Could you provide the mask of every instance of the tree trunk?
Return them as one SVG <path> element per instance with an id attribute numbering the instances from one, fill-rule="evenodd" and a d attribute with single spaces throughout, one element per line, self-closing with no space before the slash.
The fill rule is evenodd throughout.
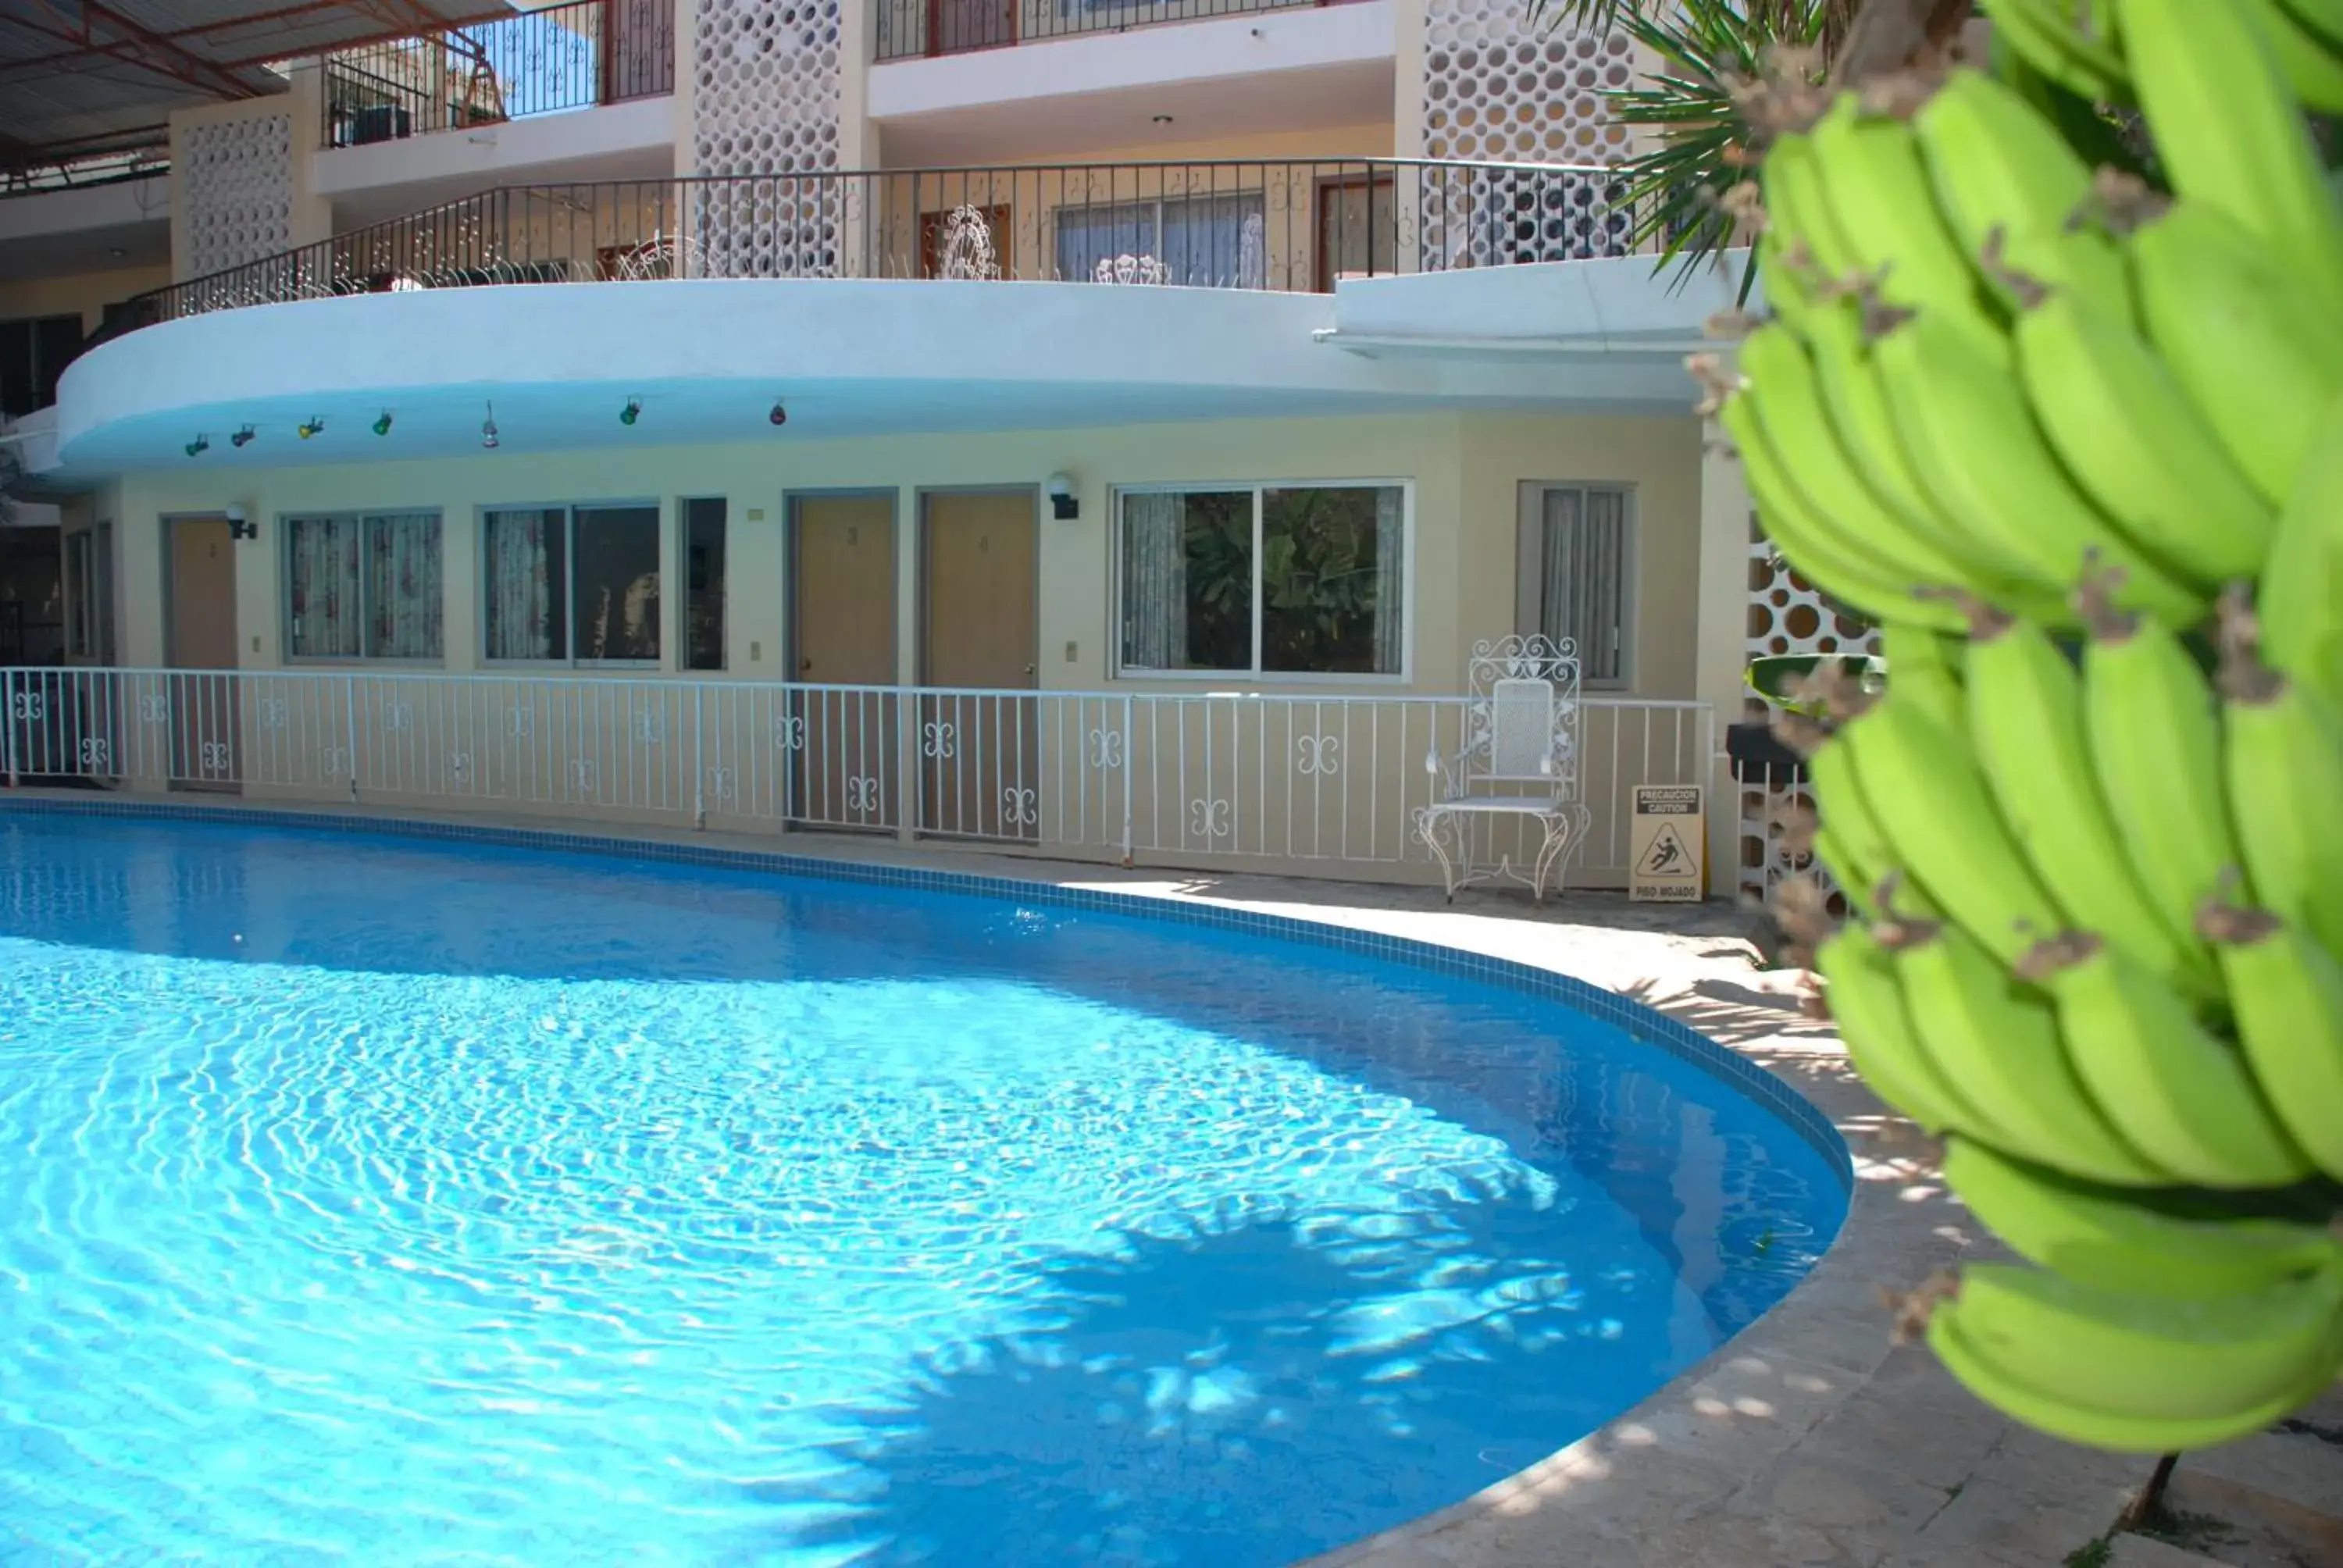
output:
<path id="1" fill-rule="evenodd" d="M 1855 84 L 1906 68 L 1929 54 L 1947 52 L 1961 30 L 1975 14 L 1975 0 L 1868 0 L 1855 17 L 1833 74 L 1836 82 Z"/>

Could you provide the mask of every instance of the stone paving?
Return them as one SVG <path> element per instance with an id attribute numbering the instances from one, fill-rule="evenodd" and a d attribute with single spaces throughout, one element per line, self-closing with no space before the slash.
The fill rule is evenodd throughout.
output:
<path id="1" fill-rule="evenodd" d="M 1855 1154 L 1857 1191 L 1842 1237 L 1789 1298 L 1711 1357 L 1604 1428 L 1458 1505 L 1307 1563 L 1304 1568 L 2056 1568 L 2102 1539 L 2151 1469 L 2150 1461 L 2078 1449 L 2018 1427 L 1966 1394 L 1919 1344 L 1895 1345 L 1882 1290 L 1906 1290 L 1964 1259 L 2005 1256 L 1936 1179 L 1935 1149 L 1856 1081 L 1831 1029 L 1799 1010 L 1801 976 L 1760 969 L 1747 916 L 1725 905 L 1637 905 L 1610 894 L 1569 894 L 1538 908 L 1521 896 L 1468 892 L 1445 908 L 1435 891 L 1249 876 L 1126 870 L 813 835 L 770 839 L 470 815 L 506 825 L 870 859 L 1232 905 L 1453 946 L 1557 970 L 1656 1006 L 1788 1081 L 1834 1121 Z M 2185 1459 L 2171 1495 L 2186 1523 L 2178 1543 L 2126 1533 L 2074 1563 L 2085 1568 L 2343 1568 L 2343 1386 L 2282 1429 Z"/>

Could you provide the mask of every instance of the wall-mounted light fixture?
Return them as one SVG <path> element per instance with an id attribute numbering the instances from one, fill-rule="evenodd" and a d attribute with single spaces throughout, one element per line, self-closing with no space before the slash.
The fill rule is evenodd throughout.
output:
<path id="1" fill-rule="evenodd" d="M 321 433 L 326 428 L 322 417 L 314 416 L 296 428 L 299 439 L 307 440 Z"/>
<path id="2" fill-rule="evenodd" d="M 379 437 L 386 437 L 393 427 L 393 414 L 386 408 L 372 425 L 373 433 Z"/>
<path id="3" fill-rule="evenodd" d="M 200 455 L 209 449 L 209 444 L 206 437 L 200 432 L 193 440 L 186 444 L 184 449 L 186 456 L 192 458 Z"/>
<path id="4" fill-rule="evenodd" d="M 481 444 L 484 448 L 494 449 L 499 446 L 498 431 L 493 416 L 493 404 L 491 400 L 486 405 L 487 416 L 481 427 Z"/>
<path id="5" fill-rule="evenodd" d="M 230 528 L 231 538 L 237 540 L 257 538 L 257 524 L 248 520 L 243 507 L 232 505 L 224 509 L 224 514 Z"/>
<path id="6" fill-rule="evenodd" d="M 1073 477 L 1063 471 L 1051 473 L 1047 481 L 1046 489 L 1051 501 L 1054 519 L 1061 521 L 1077 520 L 1080 515 L 1080 504 Z"/>
<path id="7" fill-rule="evenodd" d="M 641 410 L 641 406 L 639 399 L 629 398 L 619 414 L 619 421 L 622 426 L 632 427 L 638 422 Z"/>
<path id="8" fill-rule="evenodd" d="M 242 427 L 231 436 L 231 442 L 233 447 L 239 449 L 250 443 L 256 437 L 256 428 L 253 426 L 248 424 Z"/>
<path id="9" fill-rule="evenodd" d="M 768 416 L 769 422 L 772 427 L 779 427 L 785 426 L 788 422 L 789 415 L 783 403 L 777 399 L 772 405 Z"/>

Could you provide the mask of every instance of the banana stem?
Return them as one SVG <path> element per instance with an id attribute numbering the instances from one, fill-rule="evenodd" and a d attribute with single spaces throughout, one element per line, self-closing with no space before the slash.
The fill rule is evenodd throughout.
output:
<path id="1" fill-rule="evenodd" d="M 2116 1522 L 2113 1533 L 2120 1533 L 2137 1529 L 2161 1511 L 2171 1477 L 2181 1456 L 2177 1453 L 2168 1453 L 2159 1457 L 2149 1478 L 2126 1506 Z"/>

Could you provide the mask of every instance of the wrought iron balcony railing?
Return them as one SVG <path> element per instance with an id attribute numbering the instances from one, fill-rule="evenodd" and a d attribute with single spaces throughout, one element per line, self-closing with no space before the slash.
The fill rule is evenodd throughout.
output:
<path id="1" fill-rule="evenodd" d="M 384 41 L 326 57 L 323 145 L 329 147 L 358 146 L 672 93 L 676 54 L 672 0 L 574 0 L 478 24 Z"/>
<path id="2" fill-rule="evenodd" d="M 878 61 L 949 55 L 1173 23 L 1344 3 L 1341 0 L 878 0 Z"/>
<path id="3" fill-rule="evenodd" d="M 0 197 L 11 196 L 110 184 L 167 173 L 170 166 L 168 127 L 159 126 L 75 143 L 0 153 Z"/>
<path id="4" fill-rule="evenodd" d="M 699 278 L 820 277 L 1050 281 L 1328 292 L 1339 279 L 1626 255 L 1636 229 L 1617 171 L 1595 167 L 1354 159 L 1111 165 L 843 172 L 518 186 L 490 191 L 140 297 L 122 328 L 238 307 L 349 294 L 497 284 Z"/>

